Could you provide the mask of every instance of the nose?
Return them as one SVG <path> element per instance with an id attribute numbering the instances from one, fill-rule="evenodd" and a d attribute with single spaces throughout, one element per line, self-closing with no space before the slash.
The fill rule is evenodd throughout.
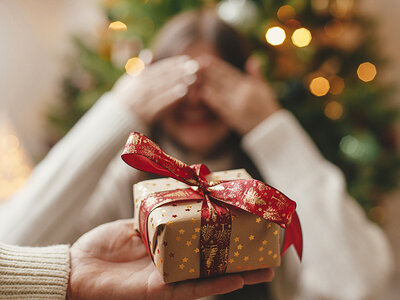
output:
<path id="1" fill-rule="evenodd" d="M 186 97 L 186 103 L 191 104 L 198 104 L 201 102 L 200 89 L 200 83 L 198 82 L 196 82 L 189 87 Z"/>

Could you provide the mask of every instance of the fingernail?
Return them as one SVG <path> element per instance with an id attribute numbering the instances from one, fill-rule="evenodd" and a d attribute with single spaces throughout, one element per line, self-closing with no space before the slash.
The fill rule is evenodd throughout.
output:
<path id="1" fill-rule="evenodd" d="M 185 96 L 188 91 L 188 86 L 185 84 L 178 84 L 174 89 L 177 97 L 180 97 L 178 98 Z"/>
<path id="2" fill-rule="evenodd" d="M 188 74 L 184 76 L 183 81 L 188 85 L 190 85 L 194 83 L 197 79 L 197 78 L 196 74 Z"/>
<path id="3" fill-rule="evenodd" d="M 197 72 L 199 68 L 199 66 L 198 62 L 192 59 L 184 63 L 184 66 L 183 66 L 187 74 L 193 74 Z"/>

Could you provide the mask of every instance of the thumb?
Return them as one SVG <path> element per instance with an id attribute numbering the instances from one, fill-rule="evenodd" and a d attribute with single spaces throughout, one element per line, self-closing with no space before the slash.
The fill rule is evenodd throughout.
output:
<path id="1" fill-rule="evenodd" d="M 264 79 L 264 76 L 262 70 L 262 63 L 260 59 L 260 58 L 255 55 L 251 55 L 247 60 L 245 65 L 245 69 L 248 74 L 259 79 Z"/>

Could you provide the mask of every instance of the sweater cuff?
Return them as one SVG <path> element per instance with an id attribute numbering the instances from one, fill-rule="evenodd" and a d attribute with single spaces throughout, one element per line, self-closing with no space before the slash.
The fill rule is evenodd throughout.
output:
<path id="1" fill-rule="evenodd" d="M 287 185 L 292 186 L 294 182 L 299 183 L 305 183 L 309 178 L 308 174 L 312 173 L 314 168 L 321 164 L 324 160 L 313 142 L 292 114 L 288 111 L 282 109 L 272 115 L 243 137 L 242 142 L 242 147 L 253 160 L 259 168 L 263 176 L 269 180 L 269 183 L 280 189 L 284 189 Z"/>
<path id="2" fill-rule="evenodd" d="M 8 299 L 65 299 L 66 295 L 70 269 L 69 258 L 69 247 L 66 245 L 59 245 L 39 248 L 11 246 L 0 244 L 0 299 L 3 296 Z"/>

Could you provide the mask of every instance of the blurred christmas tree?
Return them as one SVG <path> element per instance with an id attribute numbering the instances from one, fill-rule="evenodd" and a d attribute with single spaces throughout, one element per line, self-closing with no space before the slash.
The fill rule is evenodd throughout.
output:
<path id="1" fill-rule="evenodd" d="M 61 113 L 53 113 L 51 119 L 64 133 L 79 119 L 104 92 L 108 91 L 119 76 L 125 71 L 124 67 L 128 59 L 139 56 L 145 60 L 150 51 L 144 51 L 159 28 L 172 16 L 186 9 L 213 7 L 217 10 L 220 17 L 246 34 L 252 42 L 256 53 L 262 59 L 266 76 L 279 95 L 282 105 L 294 113 L 316 143 L 325 157 L 341 168 L 346 176 L 349 191 L 367 211 L 375 213 L 382 193 L 395 189 L 399 181 L 400 158 L 397 153 L 394 126 L 399 114 L 398 110 L 389 104 L 388 96 L 391 90 L 375 79 L 377 65 L 382 65 L 373 35 L 373 23 L 357 14 L 357 7 L 353 0 L 225 0 L 221 1 L 203 0 L 187 0 L 183 1 L 167 0 L 107 0 L 104 5 L 110 24 L 104 31 L 101 42 L 95 50 L 80 40 L 76 40 L 80 55 L 72 74 L 65 82 L 66 101 Z"/>

